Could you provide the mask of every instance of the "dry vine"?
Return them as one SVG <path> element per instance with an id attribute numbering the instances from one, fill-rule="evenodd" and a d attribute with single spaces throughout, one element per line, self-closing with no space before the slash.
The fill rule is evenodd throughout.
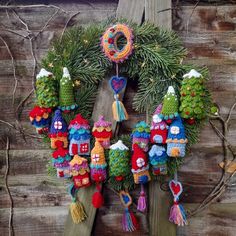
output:
<path id="1" fill-rule="evenodd" d="M 213 129 L 218 136 L 222 141 L 222 143 L 224 154 L 223 160 L 224 164 L 221 177 L 218 183 L 213 189 L 210 193 L 200 204 L 197 208 L 190 212 L 189 212 L 188 216 L 190 217 L 202 211 L 206 208 L 212 203 L 216 201 L 224 192 L 228 186 L 229 182 L 231 181 L 234 176 L 236 172 L 236 168 L 232 173 L 228 173 L 227 170 L 228 166 L 235 160 L 236 156 L 236 151 L 234 150 L 227 137 L 228 136 L 229 128 L 229 124 L 231 120 L 232 114 L 236 106 L 236 101 L 231 107 L 228 114 L 226 118 L 223 117 L 220 113 L 220 111 L 215 114 L 215 115 L 210 117 L 210 121 L 209 121 Z M 217 120 L 221 122 L 223 132 L 220 131 L 213 121 L 213 120 Z M 230 159 L 228 150 L 229 151 L 230 151 L 232 157 L 231 161 Z"/>

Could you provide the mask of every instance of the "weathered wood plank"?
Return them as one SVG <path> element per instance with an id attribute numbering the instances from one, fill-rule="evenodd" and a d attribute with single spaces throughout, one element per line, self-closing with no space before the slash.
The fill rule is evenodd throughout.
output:
<path id="1" fill-rule="evenodd" d="M 168 221 L 168 216 L 169 208 L 171 201 L 170 196 L 161 190 L 159 182 L 153 181 L 149 185 L 149 224 L 150 236 L 163 236 L 167 235 L 172 236 L 176 235 L 176 226 Z M 166 9 L 171 9 L 172 1 L 170 0 L 166 1 L 156 0 L 145 0 L 145 20 L 151 22 L 160 27 L 168 29 L 172 29 L 172 20 L 171 11 Z"/>
<path id="2" fill-rule="evenodd" d="M 236 203 L 231 204 L 213 204 L 207 209 L 203 212 L 195 216 L 189 220 L 189 225 L 184 227 L 178 227 L 177 232 L 177 236 L 184 236 L 189 235 L 194 236 L 205 235 L 212 236 L 216 235 L 229 236 L 235 236 L 235 231 L 236 211 Z M 192 209 L 196 207 L 196 204 L 185 204 L 185 209 Z"/>
<path id="3" fill-rule="evenodd" d="M 116 17 L 118 18 L 120 17 L 125 18 L 130 21 L 140 24 L 142 23 L 142 17 L 143 19 L 145 1 L 141 0 L 129 0 L 129 6 L 127 6 L 127 1 L 125 0 L 119 0 L 119 2 L 116 13 Z"/>
<path id="4" fill-rule="evenodd" d="M 145 0 L 145 20 L 155 24 L 156 25 L 157 25 L 160 27 L 171 29 L 172 27 L 172 18 L 171 11 L 172 1 L 168 0 L 164 1 L 160 0 Z"/>
<path id="5" fill-rule="evenodd" d="M 45 174 L 37 174 L 35 175 L 31 174 L 26 175 L 9 176 L 8 181 L 10 187 L 10 191 L 14 202 L 14 208 L 23 207 L 29 207 L 64 206 L 68 206 L 70 202 L 70 197 L 67 192 L 67 187 L 69 183 L 65 181 L 57 179 L 56 177 L 50 177 Z M 9 197 L 5 190 L 4 183 L 2 179 L 0 182 L 0 208 L 10 207 Z"/>
<path id="6" fill-rule="evenodd" d="M 43 236 L 41 235 L 50 236 L 55 236 L 62 235 L 63 233 L 64 224 L 68 211 L 67 207 L 63 206 L 48 207 L 22 208 L 14 208 L 14 229 L 15 235 L 20 236 Z M 1 235 L 5 236 L 8 235 L 8 226 L 9 208 L 4 208 L 0 210 L 0 223 L 1 221 L 0 227 Z"/>
<path id="7" fill-rule="evenodd" d="M 197 7 L 193 6 L 183 6 L 173 14 L 173 29 L 178 31 L 198 32 L 202 31 L 206 32 L 207 31 L 220 31 L 218 32 L 227 31 L 234 31 L 236 26 L 235 20 L 236 12 L 236 5 L 228 5 L 224 6 L 216 5 L 210 5 L 204 6 L 198 5 Z"/>

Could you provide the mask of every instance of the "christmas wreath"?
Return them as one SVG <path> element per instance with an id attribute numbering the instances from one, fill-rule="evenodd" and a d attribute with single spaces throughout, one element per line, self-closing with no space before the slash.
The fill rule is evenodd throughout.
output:
<path id="1" fill-rule="evenodd" d="M 160 29 L 153 25 L 148 23 L 139 26 L 135 24 L 120 21 L 101 24 L 69 29 L 62 37 L 53 43 L 52 48 L 42 62 L 43 68 L 37 76 L 36 85 L 36 105 L 30 113 L 30 119 L 38 133 L 45 135 L 45 139 L 50 138 L 51 148 L 54 150 L 52 154 L 52 166 L 56 169 L 58 177 L 71 178 L 73 182 L 70 189 L 73 202 L 70 207 L 72 216 L 76 224 L 87 218 L 82 206 L 76 199 L 78 188 L 90 186 L 92 182 L 96 183 L 97 192 L 93 195 L 92 204 L 97 208 L 101 206 L 103 202 L 100 184 L 106 181 L 114 189 L 120 192 L 120 197 L 125 209 L 123 220 L 123 228 L 127 231 L 135 230 L 138 226 L 135 216 L 129 209 L 132 199 L 128 192 L 137 184 L 141 184 L 141 192 L 138 201 L 138 210 L 146 211 L 146 198 L 143 185 L 149 181 L 158 179 L 163 175 L 176 176 L 168 185 L 174 197 L 174 204 L 171 209 L 170 221 L 182 226 L 187 222 L 183 207 L 178 202 L 182 189 L 181 183 L 177 181 L 176 172 L 191 145 L 197 142 L 200 130 L 207 118 L 211 104 L 210 94 L 205 85 L 208 75 L 208 69 L 182 63 L 186 56 L 186 51 L 174 32 Z M 133 109 L 141 113 L 146 113 L 152 120 L 151 125 L 146 121 L 140 121 L 134 128 L 131 135 L 112 138 L 112 132 L 111 123 L 102 117 L 92 125 L 91 118 L 99 82 L 114 69 L 117 74 L 110 79 L 110 86 L 114 93 L 115 100 L 112 107 L 114 119 L 118 122 L 128 119 L 128 115 L 123 104 L 119 99 L 119 93 L 125 86 L 128 79 L 138 81 L 138 90 L 133 100 Z"/>

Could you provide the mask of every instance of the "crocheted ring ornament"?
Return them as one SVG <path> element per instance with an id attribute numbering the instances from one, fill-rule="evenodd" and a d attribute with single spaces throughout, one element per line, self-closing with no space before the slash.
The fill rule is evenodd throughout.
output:
<path id="1" fill-rule="evenodd" d="M 127 25 L 121 24 L 117 24 L 112 26 L 106 30 L 101 39 L 101 45 L 106 56 L 112 61 L 116 63 L 122 62 L 126 59 L 132 54 L 133 46 L 133 35 L 132 31 Z M 127 41 L 125 45 L 120 49 L 119 48 L 117 44 L 118 44 L 118 39 L 122 38 L 120 37 L 125 37 L 126 41 Z"/>

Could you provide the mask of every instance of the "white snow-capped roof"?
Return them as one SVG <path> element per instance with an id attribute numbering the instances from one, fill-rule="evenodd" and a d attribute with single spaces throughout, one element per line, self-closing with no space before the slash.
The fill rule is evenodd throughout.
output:
<path id="1" fill-rule="evenodd" d="M 36 79 L 38 79 L 42 77 L 46 77 L 45 76 L 47 77 L 52 75 L 52 73 L 43 68 L 42 68 L 38 74 L 37 73 Z"/>
<path id="2" fill-rule="evenodd" d="M 191 69 L 190 72 L 184 75 L 183 74 L 183 78 L 189 78 L 193 77 L 198 78 L 202 76 L 201 74 L 194 69 Z"/>
<path id="3" fill-rule="evenodd" d="M 66 66 L 65 68 L 64 66 L 63 71 L 63 77 L 65 77 L 70 78 L 70 74 Z"/>
<path id="4" fill-rule="evenodd" d="M 173 86 L 169 86 L 168 89 L 167 93 L 175 93 L 174 87 Z"/>
<path id="5" fill-rule="evenodd" d="M 110 149 L 113 150 L 119 149 L 120 150 L 128 150 L 128 147 L 123 144 L 122 140 L 119 140 L 118 142 L 110 146 Z"/>

